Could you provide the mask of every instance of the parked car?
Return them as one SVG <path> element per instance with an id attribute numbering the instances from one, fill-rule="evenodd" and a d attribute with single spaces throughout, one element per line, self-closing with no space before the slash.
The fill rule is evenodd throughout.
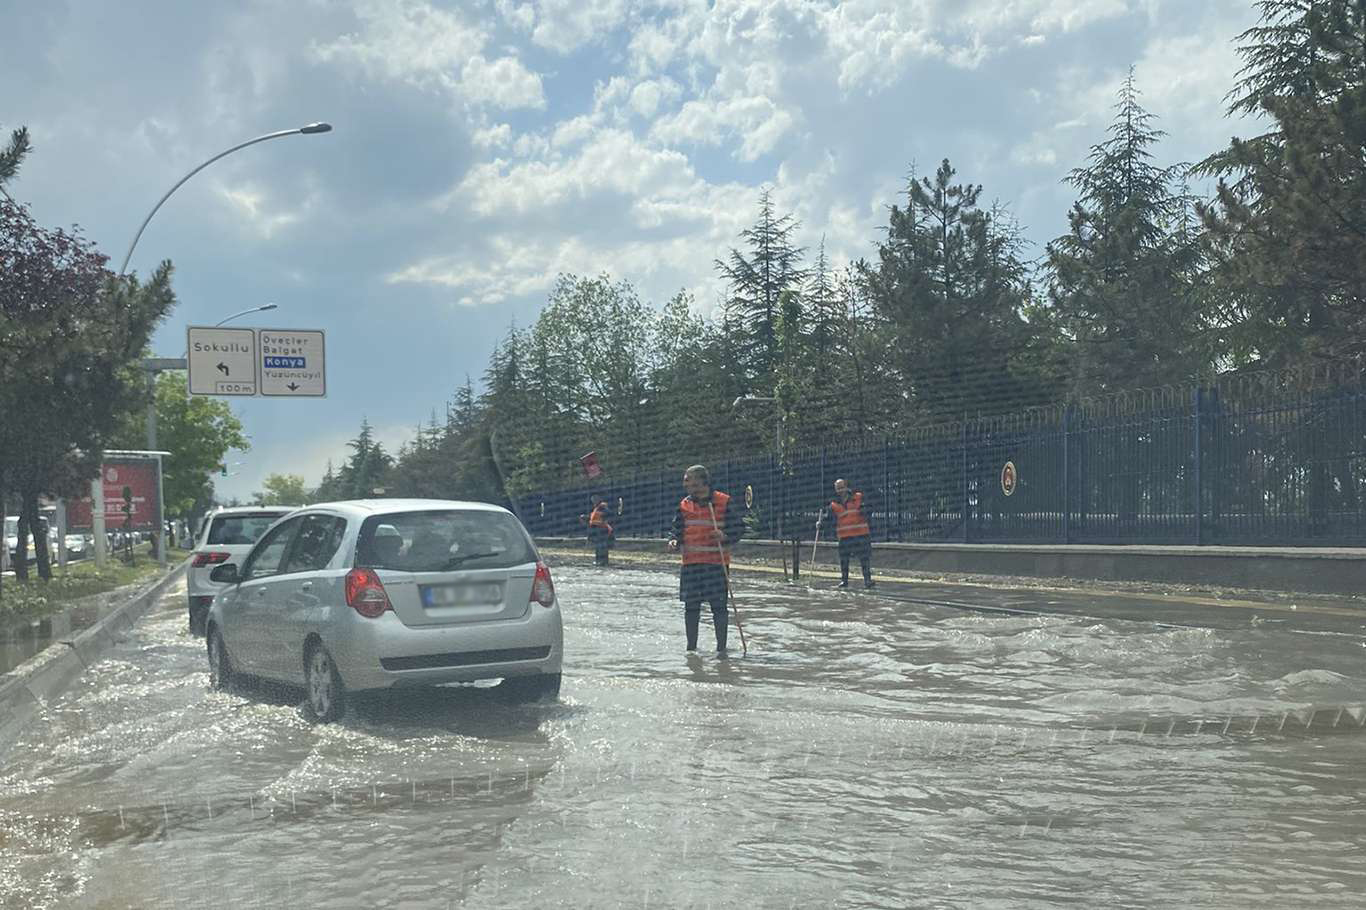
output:
<path id="1" fill-rule="evenodd" d="M 92 554 L 93 546 L 93 538 L 85 534 L 69 533 L 64 536 L 68 559 L 73 561 L 87 558 Z"/>
<path id="2" fill-rule="evenodd" d="M 18 541 L 19 521 L 18 516 L 6 516 L 4 529 L 5 539 L 4 545 L 9 553 L 10 564 L 13 565 L 20 557 L 18 550 L 19 545 Z M 30 532 L 26 553 L 24 557 L 25 564 L 30 564 L 36 561 L 36 544 L 32 532 Z"/>
<path id="3" fill-rule="evenodd" d="M 188 619 L 190 631 L 198 636 L 203 634 L 205 621 L 213 597 L 225 586 L 211 580 L 211 572 L 216 566 L 238 564 L 270 526 L 293 510 L 287 507 L 257 507 L 253 508 L 222 508 L 209 513 L 202 524 L 200 538 L 196 543 L 187 574 Z"/>
<path id="4" fill-rule="evenodd" d="M 212 569 L 213 581 L 228 586 L 212 601 L 206 626 L 211 685 L 224 689 L 238 674 L 304 686 L 312 713 L 323 722 L 341 717 L 351 692 L 501 679 L 501 691 L 520 701 L 558 698 L 561 683 L 562 621 L 550 571 L 540 560 L 531 536 L 512 513 L 484 503 L 426 500 L 368 500 L 309 506 L 272 526 L 239 565 L 224 564 Z"/>

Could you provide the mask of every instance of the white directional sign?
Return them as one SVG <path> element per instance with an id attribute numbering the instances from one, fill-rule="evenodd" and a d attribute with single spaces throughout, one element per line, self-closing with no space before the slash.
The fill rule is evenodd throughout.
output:
<path id="1" fill-rule="evenodd" d="M 243 328 L 223 328 L 190 326 L 187 331 L 187 352 L 190 395 L 253 396 L 257 394 L 257 343 L 255 330 Z"/>
<path id="2" fill-rule="evenodd" d="M 261 396 L 292 397 L 322 397 L 326 395 L 325 358 L 325 332 L 318 330 L 293 330 L 259 329 L 258 334 L 260 392 Z"/>

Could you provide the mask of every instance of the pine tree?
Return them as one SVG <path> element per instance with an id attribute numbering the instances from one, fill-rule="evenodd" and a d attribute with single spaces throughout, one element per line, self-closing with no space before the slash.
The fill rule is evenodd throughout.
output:
<path id="1" fill-rule="evenodd" d="M 16 176 L 20 165 L 31 149 L 27 127 L 21 127 L 12 131 L 9 143 L 0 147 L 0 192 L 3 192 L 4 185 Z"/>
<path id="2" fill-rule="evenodd" d="M 1075 169 L 1067 180 L 1080 194 L 1069 215 L 1069 232 L 1048 245 L 1051 300 L 1067 334 L 1075 344 L 1074 384 L 1079 392 L 1090 393 L 1188 380 L 1205 368 L 1191 276 L 1199 257 L 1198 235 L 1181 224 L 1189 197 L 1182 192 L 1183 167 L 1160 167 L 1153 162 L 1153 148 L 1165 134 L 1154 125 L 1154 116 L 1141 106 L 1132 71 L 1120 90 L 1107 140 L 1093 146 L 1086 166 Z"/>
<path id="3" fill-rule="evenodd" d="M 748 248 L 744 251 L 733 247 L 726 260 L 716 260 L 715 267 L 728 284 L 725 313 L 746 379 L 756 386 L 767 386 L 778 358 L 777 328 L 780 296 L 785 290 L 799 290 L 806 274 L 801 265 L 802 248 L 796 246 L 793 237 L 799 225 L 791 215 L 776 216 L 770 191 L 765 190 L 760 194 L 758 219 L 740 235 Z"/>
<path id="4" fill-rule="evenodd" d="M 956 172 L 946 158 L 934 176 L 909 183 L 906 207 L 892 206 L 886 240 L 878 246 L 878 263 L 861 267 L 861 281 L 871 305 L 888 330 L 885 341 L 905 399 L 903 418 L 911 420 L 960 419 L 964 414 L 998 413 L 1036 402 L 1043 393 L 1032 381 L 1013 372 L 1010 361 L 1026 342 L 1026 328 L 1020 313 L 1029 299 L 1028 276 L 1020 254 L 1022 242 L 1000 219 L 978 205 L 982 186 L 954 182 Z"/>
<path id="5" fill-rule="evenodd" d="M 1231 104 L 1234 112 L 1260 112 L 1273 120 L 1271 131 L 1248 140 L 1234 139 L 1227 149 L 1202 163 L 1203 171 L 1221 175 L 1216 204 L 1201 208 L 1218 261 L 1216 274 L 1239 322 L 1234 328 L 1248 359 L 1274 367 L 1317 361 L 1352 361 L 1366 353 L 1366 5 L 1357 0 L 1270 0 L 1262 5 L 1261 25 L 1242 36 L 1243 78 Z"/>

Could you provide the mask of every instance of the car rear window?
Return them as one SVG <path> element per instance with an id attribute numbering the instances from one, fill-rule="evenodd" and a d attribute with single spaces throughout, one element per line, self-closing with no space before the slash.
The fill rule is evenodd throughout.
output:
<path id="1" fill-rule="evenodd" d="M 263 513 L 213 517 L 205 545 L 250 545 L 255 543 L 267 529 L 285 513 Z"/>
<path id="2" fill-rule="evenodd" d="M 357 566 L 362 567 L 417 572 L 429 572 L 468 569 L 506 568 L 536 562 L 536 553 L 527 534 L 518 520 L 508 513 L 478 510 L 400 512 L 366 518 L 362 526 L 357 545 Z"/>

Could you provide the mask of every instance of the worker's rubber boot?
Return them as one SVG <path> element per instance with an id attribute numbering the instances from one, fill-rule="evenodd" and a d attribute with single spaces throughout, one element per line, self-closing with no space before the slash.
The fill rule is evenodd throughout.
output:
<path id="1" fill-rule="evenodd" d="M 713 615 L 718 657 L 727 657 L 728 624 L 728 609 L 724 607 L 718 609 L 713 607 Z"/>
<path id="2" fill-rule="evenodd" d="M 700 620 L 700 608 L 696 610 L 689 609 L 685 611 L 685 626 L 687 641 L 687 650 L 691 652 L 697 649 Z"/>
<path id="3" fill-rule="evenodd" d="M 875 586 L 872 577 L 870 563 L 867 561 L 863 561 L 862 568 L 865 588 L 870 589 Z"/>

